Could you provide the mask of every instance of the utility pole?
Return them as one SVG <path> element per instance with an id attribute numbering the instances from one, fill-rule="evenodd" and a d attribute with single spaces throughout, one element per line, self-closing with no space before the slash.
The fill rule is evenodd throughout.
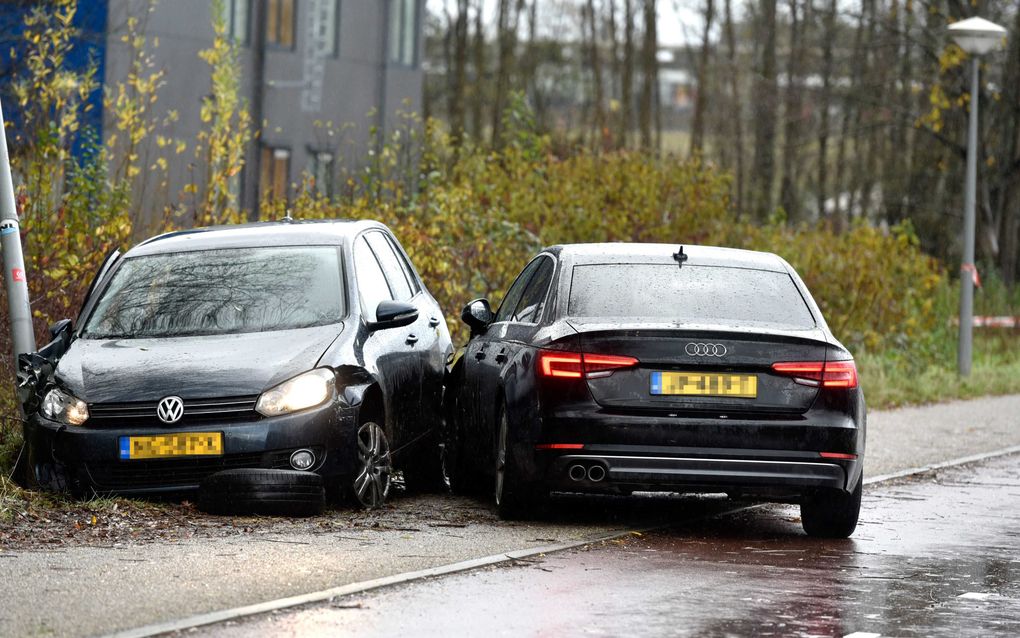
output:
<path id="1" fill-rule="evenodd" d="M 20 233 L 20 226 L 16 206 L 2 107 L 0 104 L 0 248 L 2 256 L 5 283 L 9 308 L 10 325 L 15 361 L 19 355 L 36 351 L 34 333 Z"/>

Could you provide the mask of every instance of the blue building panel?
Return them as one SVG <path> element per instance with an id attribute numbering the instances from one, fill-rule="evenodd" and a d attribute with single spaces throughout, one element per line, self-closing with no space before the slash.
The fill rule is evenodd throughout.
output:
<path id="1" fill-rule="evenodd" d="M 101 140 L 103 119 L 102 100 L 102 84 L 105 71 L 108 0 L 79 0 L 72 24 L 77 31 L 66 60 L 66 69 L 83 72 L 93 63 L 96 68 L 96 79 L 99 86 L 87 100 L 92 108 L 82 113 L 83 133 Z M 13 84 L 26 73 L 22 62 L 26 49 L 24 38 L 24 19 L 35 7 L 53 4 L 44 0 L 0 0 L 0 87 L 0 91 L 7 128 L 8 139 L 12 142 L 20 135 L 22 122 L 21 111 L 14 97 Z M 76 143 L 76 154 L 81 151 Z"/>

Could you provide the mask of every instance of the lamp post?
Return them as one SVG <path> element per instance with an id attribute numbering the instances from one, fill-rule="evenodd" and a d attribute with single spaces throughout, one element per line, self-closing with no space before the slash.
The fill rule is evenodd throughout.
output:
<path id="1" fill-rule="evenodd" d="M 952 24 L 949 28 L 950 37 L 971 57 L 971 80 L 964 211 L 964 242 L 961 268 L 958 359 L 958 371 L 961 376 L 968 376 L 971 370 L 972 358 L 973 307 L 974 286 L 977 276 L 975 262 L 975 215 L 978 132 L 979 73 L 979 56 L 986 54 L 998 45 L 1006 34 L 1005 28 L 979 17 L 975 17 Z"/>

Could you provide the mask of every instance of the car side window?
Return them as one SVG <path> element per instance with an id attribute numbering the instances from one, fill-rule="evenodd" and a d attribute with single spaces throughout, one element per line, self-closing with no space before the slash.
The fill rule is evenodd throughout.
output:
<path id="1" fill-rule="evenodd" d="M 401 267 L 393 248 L 381 232 L 371 232 L 363 235 L 375 255 L 393 294 L 393 298 L 398 301 L 409 301 L 413 295 L 410 285 L 402 268 Z"/>
<path id="2" fill-rule="evenodd" d="M 364 235 L 355 241 L 353 255 L 359 294 L 361 299 L 363 313 L 368 321 L 375 321 L 376 308 L 381 301 L 394 299 L 382 269 L 373 252 L 366 241 Z"/>
<path id="3" fill-rule="evenodd" d="M 506 293 L 497 313 L 494 322 L 502 322 L 511 320 L 512 315 L 527 285 L 535 271 L 540 265 L 541 259 L 536 259 L 527 265 Z"/>
<path id="4" fill-rule="evenodd" d="M 385 235 L 386 239 L 391 245 L 410 285 L 412 296 L 421 291 L 421 288 L 412 267 L 411 267 L 397 241 L 393 236 Z"/>
<path id="5" fill-rule="evenodd" d="M 553 259 L 547 258 L 541 258 L 541 264 L 527 285 L 515 309 L 512 320 L 524 323 L 536 323 L 541 315 L 549 287 L 552 280 L 554 269 Z"/>

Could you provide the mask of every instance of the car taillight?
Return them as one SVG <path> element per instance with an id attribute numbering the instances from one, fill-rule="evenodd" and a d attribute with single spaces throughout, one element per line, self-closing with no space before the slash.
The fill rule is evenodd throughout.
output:
<path id="1" fill-rule="evenodd" d="M 611 375 L 615 370 L 633 367 L 639 363 L 635 357 L 554 351 L 540 351 L 538 359 L 538 371 L 541 376 L 560 378 L 598 378 Z"/>
<path id="2" fill-rule="evenodd" d="M 779 362 L 772 365 L 772 370 L 781 375 L 793 377 L 795 381 L 809 385 L 821 386 L 825 388 L 835 388 L 850 389 L 858 387 L 858 377 L 855 363 L 851 360 L 846 361 L 812 362 Z"/>

